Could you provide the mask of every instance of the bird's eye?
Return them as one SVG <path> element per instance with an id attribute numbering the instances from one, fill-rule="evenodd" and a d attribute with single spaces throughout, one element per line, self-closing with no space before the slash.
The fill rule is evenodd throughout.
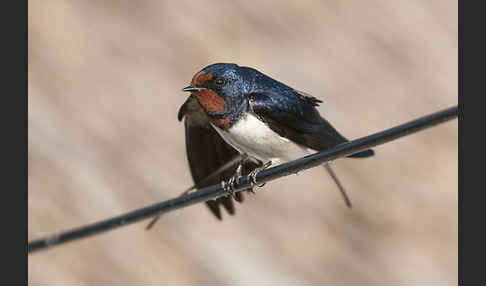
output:
<path id="1" fill-rule="evenodd" d="M 215 84 L 220 87 L 224 85 L 225 83 L 225 79 L 223 78 L 218 78 L 215 80 Z"/>

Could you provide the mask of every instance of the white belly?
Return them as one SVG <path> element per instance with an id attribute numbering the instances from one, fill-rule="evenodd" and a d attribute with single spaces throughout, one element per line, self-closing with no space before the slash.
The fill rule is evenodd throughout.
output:
<path id="1" fill-rule="evenodd" d="M 224 131 L 217 127 L 213 126 L 226 142 L 242 153 L 259 160 L 263 163 L 270 161 L 274 164 L 278 164 L 294 160 L 314 152 L 316 152 L 303 146 L 295 143 L 279 135 L 270 129 L 267 125 L 251 114 L 249 112 L 227 131 Z"/>

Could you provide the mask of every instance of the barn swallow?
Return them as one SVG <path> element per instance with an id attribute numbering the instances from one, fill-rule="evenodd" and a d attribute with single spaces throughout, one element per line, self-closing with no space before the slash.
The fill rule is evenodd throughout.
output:
<path id="1" fill-rule="evenodd" d="M 206 67 L 194 75 L 189 86 L 181 90 L 191 93 L 178 112 L 179 121 L 184 119 L 186 142 L 186 149 L 190 170 L 195 184 L 193 188 L 199 189 L 242 176 L 249 176 L 254 185 L 257 172 L 265 168 L 297 159 L 316 152 L 325 150 L 348 141 L 321 116 L 316 108 L 323 101 L 304 92 L 292 88 L 252 68 L 225 63 L 216 63 Z M 240 203 L 244 200 L 241 191 L 233 196 L 226 196 L 205 202 L 217 219 L 222 219 L 220 208 L 221 204 L 230 214 L 234 214 L 233 198 Z M 352 206 L 342 186 L 329 164 L 323 164 L 339 188 L 348 207 Z M 374 155 L 374 151 L 369 149 L 347 156 L 351 158 L 364 158 Z"/>

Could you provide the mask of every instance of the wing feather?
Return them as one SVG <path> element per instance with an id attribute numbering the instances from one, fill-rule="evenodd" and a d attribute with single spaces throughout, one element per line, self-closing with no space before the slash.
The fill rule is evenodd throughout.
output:
<path id="1" fill-rule="evenodd" d="M 324 119 L 320 116 L 314 105 L 307 99 L 302 99 L 301 94 L 296 94 L 296 98 L 289 98 L 285 96 L 279 96 L 263 93 L 255 93 L 250 95 L 250 105 L 253 112 L 274 131 L 280 135 L 302 145 L 315 150 L 323 150 L 348 141 Z"/>
<path id="2" fill-rule="evenodd" d="M 326 119 L 322 118 L 316 108 L 318 102 L 323 102 L 308 94 L 294 90 L 291 93 L 287 92 L 283 94 L 272 94 L 272 91 L 259 92 L 250 94 L 249 99 L 251 111 L 254 113 L 276 133 L 297 143 L 317 151 L 325 150 L 349 141 L 345 137 L 340 134 Z M 353 158 L 362 158 L 370 156 L 374 154 L 373 150 L 369 149 L 349 156 Z"/>
<path id="3" fill-rule="evenodd" d="M 186 151 L 190 169 L 193 180 L 197 189 L 199 189 L 219 183 L 223 180 L 227 180 L 235 174 L 239 156 L 239 152 L 225 142 L 210 124 L 207 117 L 196 100 L 191 95 L 179 110 L 178 118 L 180 120 L 184 119 L 186 142 Z M 219 206 L 223 206 L 230 215 L 234 214 L 235 210 L 232 197 L 221 197 L 215 200 L 206 201 L 207 206 L 218 219 L 222 219 L 222 215 Z M 246 175 L 257 166 L 249 161 L 243 165 L 242 174 Z M 239 202 L 243 202 L 243 195 L 240 191 L 235 198 Z"/>

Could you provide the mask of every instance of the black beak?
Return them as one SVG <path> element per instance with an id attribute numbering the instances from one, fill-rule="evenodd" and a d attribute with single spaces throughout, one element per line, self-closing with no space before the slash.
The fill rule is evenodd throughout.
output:
<path id="1" fill-rule="evenodd" d="M 182 91 L 186 92 L 199 91 L 205 89 L 203 88 L 191 86 L 188 86 L 182 89 Z"/>

